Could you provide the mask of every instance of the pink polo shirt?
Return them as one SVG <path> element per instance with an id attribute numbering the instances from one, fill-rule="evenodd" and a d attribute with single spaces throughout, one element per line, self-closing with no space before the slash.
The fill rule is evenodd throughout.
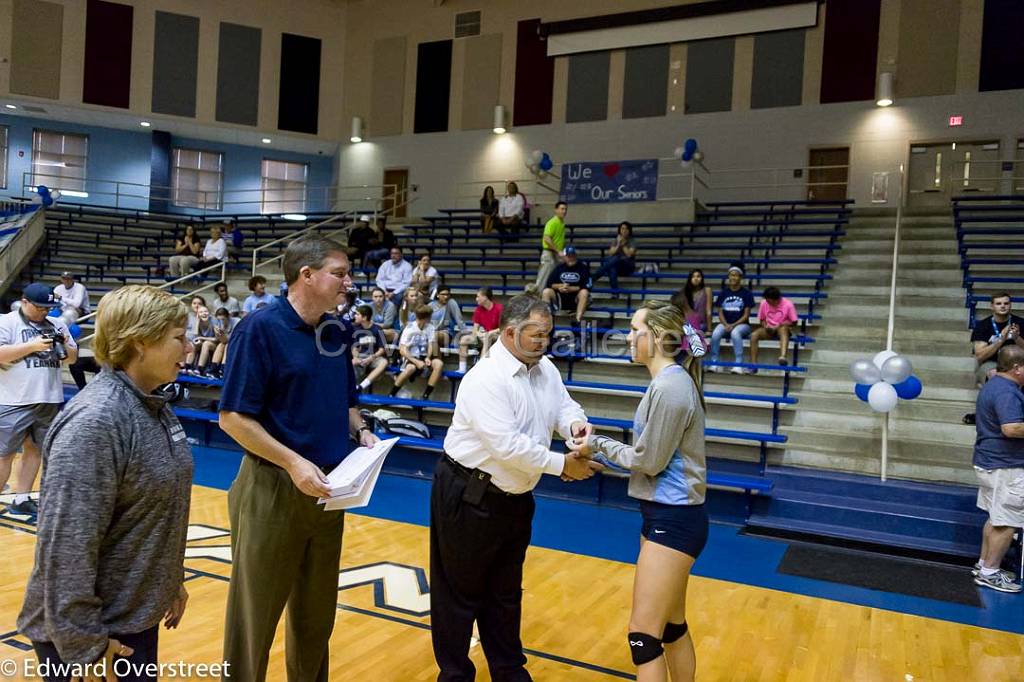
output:
<path id="1" fill-rule="evenodd" d="M 758 310 L 758 319 L 760 324 L 764 326 L 774 328 L 784 324 L 793 324 L 797 322 L 798 318 L 794 304 L 789 300 L 783 297 L 779 301 L 778 306 L 771 306 L 767 300 L 762 300 Z"/>

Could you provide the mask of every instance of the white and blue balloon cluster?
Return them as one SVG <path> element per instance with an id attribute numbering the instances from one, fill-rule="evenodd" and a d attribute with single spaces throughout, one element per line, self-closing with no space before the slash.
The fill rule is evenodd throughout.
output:
<path id="1" fill-rule="evenodd" d="M 45 208 L 49 207 L 55 203 L 60 197 L 60 190 L 50 190 L 46 185 L 39 185 L 36 189 L 36 193 L 32 198 L 32 203 L 43 206 Z"/>
<path id="2" fill-rule="evenodd" d="M 541 150 L 534 150 L 531 154 L 526 164 L 528 169 L 535 175 L 542 175 L 552 170 L 554 164 L 549 154 Z"/>
<path id="3" fill-rule="evenodd" d="M 680 159 L 682 167 L 689 168 L 693 161 L 701 161 L 704 153 L 699 150 L 697 141 L 693 138 L 688 138 L 681 147 L 677 147 L 674 151 L 674 157 Z"/>
<path id="4" fill-rule="evenodd" d="M 918 397 L 922 391 L 922 383 L 913 373 L 913 368 L 909 359 L 890 350 L 878 352 L 872 359 L 859 359 L 850 364 L 850 373 L 855 383 L 855 393 L 859 399 L 868 403 L 874 411 L 885 413 L 891 411 L 897 404 L 899 399 L 912 400 Z"/>

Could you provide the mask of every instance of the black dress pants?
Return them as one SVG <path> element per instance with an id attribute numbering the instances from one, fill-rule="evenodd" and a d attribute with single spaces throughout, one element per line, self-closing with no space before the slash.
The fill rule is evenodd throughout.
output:
<path id="1" fill-rule="evenodd" d="M 431 497 L 430 558 L 430 583 L 432 638 L 435 658 L 440 669 L 439 682 L 461 682 L 474 680 L 475 668 L 468 655 L 474 619 L 478 623 L 481 642 L 492 680 L 496 682 L 516 682 L 532 680 L 526 669 L 520 636 L 523 562 L 530 542 L 535 504 L 532 493 L 509 495 L 490 488 L 478 506 L 462 500 L 468 480 L 467 472 L 443 456 L 435 469 Z"/>

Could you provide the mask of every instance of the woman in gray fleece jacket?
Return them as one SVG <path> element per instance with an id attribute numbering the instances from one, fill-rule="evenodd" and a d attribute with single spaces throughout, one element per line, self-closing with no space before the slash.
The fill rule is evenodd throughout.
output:
<path id="1" fill-rule="evenodd" d="M 152 675 L 127 673 L 128 663 L 115 661 L 126 657 L 134 666 L 157 663 L 158 624 L 176 628 L 183 614 L 188 595 L 184 588 L 184 563 L 193 463 L 185 432 L 156 387 L 175 379 L 188 348 L 185 336 L 187 308 L 170 294 L 149 286 L 127 286 L 105 295 L 99 304 L 94 349 L 104 371 L 68 403 L 52 425 L 43 444 L 44 463 L 35 562 L 17 626 L 33 643 L 40 662 L 70 666 L 47 680 L 63 680 L 73 676 L 89 680 L 116 673 L 121 681 L 157 679 Z"/>
<path id="2" fill-rule="evenodd" d="M 653 379 L 638 406 L 634 421 L 634 441 L 632 446 L 598 434 L 569 441 L 570 449 L 608 464 L 630 470 L 629 495 L 641 501 L 642 526 L 628 636 L 633 662 L 637 666 L 639 680 L 667 680 L 670 672 L 673 682 L 694 680 L 695 655 L 685 618 L 685 597 L 690 570 L 708 539 L 708 518 L 704 506 L 706 482 L 704 431 L 705 417 L 700 394 L 689 373 L 675 361 L 685 320 L 681 310 L 666 301 L 648 301 L 633 315 L 629 337 L 633 362 L 645 365 Z"/>

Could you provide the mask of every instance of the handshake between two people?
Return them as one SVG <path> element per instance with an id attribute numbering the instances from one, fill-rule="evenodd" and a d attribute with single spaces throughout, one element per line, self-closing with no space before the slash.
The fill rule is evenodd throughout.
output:
<path id="1" fill-rule="evenodd" d="M 566 441 L 567 452 L 565 458 L 565 462 L 561 477 L 563 481 L 577 481 L 587 479 L 603 469 L 603 465 L 591 459 L 593 452 L 587 444 L 588 440 L 593 433 L 593 425 L 585 422 L 574 422 L 571 427 L 572 438 Z"/>

